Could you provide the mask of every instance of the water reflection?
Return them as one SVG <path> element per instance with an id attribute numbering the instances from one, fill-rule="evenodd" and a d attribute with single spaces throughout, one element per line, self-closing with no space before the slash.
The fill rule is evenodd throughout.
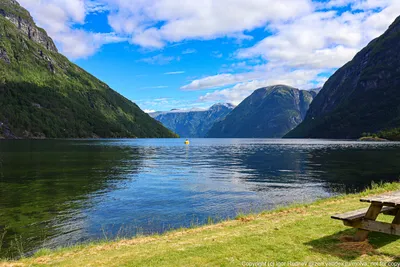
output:
<path id="1" fill-rule="evenodd" d="M 306 140 L 193 139 L 190 146 L 184 146 L 182 140 L 144 140 L 130 140 L 0 141 L 0 234 L 7 227 L 3 248 L 0 254 L 10 256 L 18 254 L 15 247 L 16 238 L 22 241 L 26 253 L 42 247 L 55 247 L 100 238 L 160 232 L 173 228 L 206 222 L 208 217 L 219 218 L 233 217 L 239 212 L 256 211 L 294 202 L 302 202 L 329 196 L 338 192 L 351 192 L 361 190 L 372 182 L 397 180 L 400 172 L 400 145 L 396 143 L 366 143 L 342 141 Z"/>
<path id="2" fill-rule="evenodd" d="M 0 227 L 7 232 L 3 241 L 2 253 L 8 256 L 14 256 L 18 253 L 17 248 L 19 242 L 23 243 L 24 250 L 28 252 L 37 247 L 53 247 L 63 244 L 70 244 L 86 240 L 87 215 L 84 210 L 89 209 L 101 201 L 101 197 L 109 192 L 116 190 L 132 179 L 133 175 L 138 171 L 142 156 L 137 148 L 125 148 L 110 146 L 84 146 L 72 141 L 22 141 L 0 141 Z M 129 164 L 125 163 L 129 160 Z"/>
<path id="3" fill-rule="evenodd" d="M 395 181 L 400 179 L 400 150 L 397 145 L 389 146 L 376 147 L 372 146 L 356 146 L 345 150 L 341 148 L 327 148 L 312 150 L 308 156 L 307 168 L 321 181 L 328 191 L 337 190 L 348 193 L 355 192 L 362 190 L 372 182 L 389 181 Z"/>

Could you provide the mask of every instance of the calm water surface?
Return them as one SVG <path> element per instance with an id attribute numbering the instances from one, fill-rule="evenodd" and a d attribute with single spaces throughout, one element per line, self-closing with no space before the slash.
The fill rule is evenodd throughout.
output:
<path id="1" fill-rule="evenodd" d="M 372 181 L 397 181 L 400 173 L 400 143 L 368 143 L 348 141 L 249 139 L 192 139 L 190 146 L 185 146 L 182 139 L 138 139 L 134 140 L 88 140 L 0 141 L 0 237 L 2 241 L 0 256 L 18 256 L 21 250 L 28 254 L 44 247 L 53 248 L 98 239 L 133 236 L 137 234 L 149 234 L 183 226 L 206 223 L 208 218 L 219 219 L 235 217 L 237 213 L 264 210 L 295 202 L 307 202 L 339 193 L 359 191 L 370 185 Z"/>

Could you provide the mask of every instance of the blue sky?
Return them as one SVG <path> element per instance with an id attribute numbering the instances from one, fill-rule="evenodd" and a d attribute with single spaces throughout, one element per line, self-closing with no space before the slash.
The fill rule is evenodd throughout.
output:
<path id="1" fill-rule="evenodd" d="M 301 0 L 205 0 L 201 1 L 179 0 L 20 0 L 21 4 L 28 9 L 39 26 L 43 27 L 55 41 L 60 51 L 77 64 L 107 83 L 114 89 L 146 110 L 169 110 L 173 108 L 189 109 L 196 107 L 206 108 L 217 102 L 229 102 L 237 104 L 259 87 L 277 84 L 285 84 L 302 89 L 308 89 L 321 86 L 334 71 L 348 61 L 367 43 L 384 32 L 400 13 L 400 0 L 331 0 L 323 1 Z"/>

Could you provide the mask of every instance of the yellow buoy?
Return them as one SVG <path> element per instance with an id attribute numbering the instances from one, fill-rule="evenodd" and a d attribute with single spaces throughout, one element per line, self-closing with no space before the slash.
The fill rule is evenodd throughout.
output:
<path id="1" fill-rule="evenodd" d="M 184 142 L 185 145 L 189 145 L 190 143 L 188 139 Z"/>

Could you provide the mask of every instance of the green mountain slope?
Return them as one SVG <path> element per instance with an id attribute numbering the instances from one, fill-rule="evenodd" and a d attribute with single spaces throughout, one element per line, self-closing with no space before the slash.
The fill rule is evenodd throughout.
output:
<path id="1" fill-rule="evenodd" d="M 312 103 L 305 119 L 300 125 L 286 136 L 291 138 L 295 137 L 310 138 L 359 138 L 363 132 L 375 133 L 379 131 L 399 127 L 400 121 L 400 16 L 382 36 L 374 40 L 356 55 L 354 59 L 341 68 L 328 80 L 319 94 Z"/>
<path id="2" fill-rule="evenodd" d="M 214 124 L 214 125 L 208 133 L 206 137 L 215 138 L 276 138 L 281 137 L 291 130 L 301 122 L 305 115 L 311 102 L 317 93 L 315 90 L 307 91 L 298 89 L 283 85 L 279 85 L 258 89 L 238 106 L 223 120 Z"/>
<path id="3" fill-rule="evenodd" d="M 155 117 L 151 114 L 149 114 L 159 121 L 165 126 L 178 134 L 179 136 L 187 138 L 205 137 L 205 136 L 215 122 L 224 119 L 234 108 L 234 106 L 230 104 L 214 104 L 211 108 L 207 110 L 195 111 L 181 111 L 177 110 L 169 112 L 154 113 Z"/>
<path id="4" fill-rule="evenodd" d="M 71 62 L 65 57 L 57 52 L 56 46 L 46 32 L 35 25 L 29 13 L 13 0 L 0 0 L 0 138 L 66 138 L 109 137 L 175 137 L 177 136 L 141 110 L 138 106 L 111 89 L 105 84 Z"/>

